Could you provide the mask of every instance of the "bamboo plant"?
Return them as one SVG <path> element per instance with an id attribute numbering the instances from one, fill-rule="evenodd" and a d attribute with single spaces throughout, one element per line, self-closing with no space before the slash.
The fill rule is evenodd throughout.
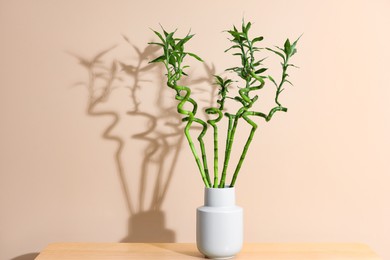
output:
<path id="1" fill-rule="evenodd" d="M 177 111 L 184 116 L 182 121 L 186 123 L 184 132 L 204 183 L 207 188 L 217 188 L 234 187 L 239 173 L 258 126 L 253 120 L 253 116 L 263 118 L 266 122 L 270 121 L 276 112 L 287 112 L 287 108 L 282 105 L 279 96 L 284 90 L 285 84 L 293 84 L 288 80 L 289 76 L 287 72 L 290 67 L 296 67 L 289 62 L 291 58 L 297 51 L 296 46 L 299 38 L 292 43 L 287 39 L 284 43 L 283 47 L 267 48 L 256 46 L 263 40 L 262 36 L 250 38 L 249 33 L 252 24 L 243 22 L 240 30 L 235 27 L 227 31 L 231 45 L 225 52 L 231 52 L 240 58 L 241 64 L 236 67 L 225 69 L 238 75 L 242 83 L 238 88 L 238 95 L 232 97 L 227 94 L 234 80 L 215 75 L 215 83 L 219 88 L 217 106 L 206 108 L 205 112 L 215 118 L 204 121 L 197 116 L 198 104 L 191 96 L 191 88 L 180 84 L 181 77 L 188 76 L 185 71 L 189 66 L 184 64 L 185 58 L 189 56 L 203 62 L 199 56 L 185 50 L 185 44 L 195 35 L 188 33 L 183 39 L 175 36 L 176 30 L 168 33 L 163 27 L 161 33 L 153 30 L 159 40 L 158 42 L 150 42 L 149 44 L 160 46 L 164 53 L 150 62 L 153 63 L 162 62 L 166 68 L 167 86 L 175 91 L 175 97 L 178 102 Z M 234 169 L 230 184 L 226 184 L 227 173 L 233 145 L 238 124 L 242 119 L 252 127 L 238 162 Z M 263 89 L 267 82 L 275 86 L 275 106 L 266 113 L 253 110 L 253 106 L 258 99 L 258 95 L 253 96 L 251 92 Z M 281 58 L 281 76 L 278 82 L 270 75 L 266 75 L 267 68 L 263 64 L 264 59 L 257 59 L 255 54 L 261 51 L 267 51 Z M 218 124 L 222 122 L 224 115 L 227 119 L 227 129 L 222 172 L 218 170 L 219 160 L 219 139 Z M 213 130 L 213 181 L 211 181 L 210 172 L 207 162 L 205 144 L 203 139 L 210 125 Z M 196 147 L 190 132 L 191 127 L 196 124 L 202 129 L 197 138 L 200 148 L 200 155 Z M 234 113 L 225 111 L 225 102 L 228 98 L 238 102 L 240 106 Z"/>

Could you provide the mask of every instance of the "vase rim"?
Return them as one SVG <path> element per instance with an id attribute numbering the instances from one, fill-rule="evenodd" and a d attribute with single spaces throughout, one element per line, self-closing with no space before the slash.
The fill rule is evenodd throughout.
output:
<path id="1" fill-rule="evenodd" d="M 218 188 L 211 187 L 207 188 L 209 187 L 205 187 L 205 189 L 210 190 L 217 190 L 221 189 L 219 190 L 228 189 L 233 189 L 236 187 L 226 186 L 223 188 L 216 187 Z"/>

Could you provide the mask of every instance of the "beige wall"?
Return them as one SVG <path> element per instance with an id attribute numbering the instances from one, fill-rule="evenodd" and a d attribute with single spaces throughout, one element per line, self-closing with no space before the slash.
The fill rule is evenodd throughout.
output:
<path id="1" fill-rule="evenodd" d="M 214 63 L 218 73 L 235 60 L 222 52 L 228 45 L 223 30 L 240 23 L 243 15 L 254 23 L 253 32 L 265 36 L 267 45 L 281 44 L 285 37 L 295 38 L 304 32 L 295 61 L 301 68 L 291 73 L 295 85 L 284 92 L 282 99 L 290 111 L 286 114 L 278 114 L 271 123 L 262 125 L 249 152 L 238 183 L 238 203 L 245 208 L 245 241 L 327 241 L 367 243 L 386 259 L 390 259 L 390 175 L 389 157 L 390 147 L 390 88 L 388 79 L 390 30 L 389 1 L 107 1 L 40 1 L 0 1 L 0 259 L 9 259 L 39 251 L 51 241 L 120 241 L 155 240 L 185 242 L 194 241 L 194 209 L 202 204 L 202 184 L 187 145 L 167 122 L 176 122 L 175 114 L 169 112 L 172 93 L 161 87 L 159 68 L 151 67 L 138 74 L 142 88 L 135 93 L 140 101 L 139 113 L 127 114 L 135 105 L 129 92 L 136 82 L 135 74 L 117 73 L 124 81 L 115 80 L 111 94 L 96 100 L 89 99 L 86 83 L 95 88 L 97 98 L 105 86 L 103 78 L 89 83 L 88 70 L 80 65 L 74 55 L 90 59 L 113 46 L 101 59 L 101 68 L 94 67 L 95 74 L 106 76 L 114 61 L 136 66 L 139 59 L 134 48 L 125 41 L 122 33 L 142 52 L 153 37 L 149 27 L 158 28 L 159 22 L 171 30 L 177 26 L 184 35 L 190 27 L 197 35 L 188 46 L 210 64 Z M 173 173 L 165 196 L 154 202 L 155 211 L 148 211 L 157 174 L 160 169 L 163 183 L 168 179 L 167 173 Z M 194 63 L 193 78 L 208 76 L 202 65 Z M 139 199 L 140 181 L 143 172 L 145 177 L 144 199 Z M 143 139 L 134 135 L 150 130 L 154 121 L 158 126 Z M 140 200 L 144 202 L 144 214 L 140 214 Z M 153 144 L 157 144 L 156 153 L 152 154 Z M 133 209 L 131 215 L 127 197 Z M 17 259 L 32 259 L 30 255 Z"/>

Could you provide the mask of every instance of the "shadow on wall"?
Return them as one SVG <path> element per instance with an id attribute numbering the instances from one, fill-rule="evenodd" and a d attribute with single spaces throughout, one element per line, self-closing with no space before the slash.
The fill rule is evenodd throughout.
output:
<path id="1" fill-rule="evenodd" d="M 38 255 L 38 253 L 27 253 L 29 254 L 25 254 L 11 259 L 12 260 L 34 260 Z"/>
<path id="2" fill-rule="evenodd" d="M 142 110 L 138 95 L 141 88 L 141 82 L 148 82 L 141 78 L 155 77 L 156 67 L 148 64 L 149 59 L 157 50 L 154 46 L 148 46 L 141 50 L 132 45 L 137 54 L 138 58 L 135 65 L 131 65 L 115 60 L 108 62 L 102 58 L 109 53 L 116 47 L 107 49 L 95 55 L 92 59 L 88 60 L 75 55 L 79 62 L 88 71 L 88 82 L 83 84 L 87 89 L 88 93 L 87 108 L 87 115 L 95 117 L 110 117 L 112 121 L 102 134 L 102 139 L 114 141 L 117 145 L 114 157 L 124 199 L 125 199 L 129 215 L 129 226 L 128 235 L 120 242 L 175 242 L 175 232 L 165 227 L 165 214 L 161 208 L 173 175 L 174 169 L 182 142 L 181 128 L 178 123 L 170 123 L 169 119 L 173 118 L 179 121 L 174 111 L 168 107 L 161 107 L 162 103 L 158 101 L 154 104 L 156 113 Z M 125 171 L 127 161 L 124 156 L 125 147 L 132 144 L 122 136 L 114 133 L 123 117 L 118 106 L 108 109 L 104 105 L 110 98 L 113 92 L 125 79 L 132 81 L 132 85 L 126 87 L 129 91 L 129 101 L 134 107 L 124 115 L 136 118 L 143 118 L 142 122 L 146 122 L 143 131 L 132 135 L 133 140 L 138 140 L 146 142 L 140 172 L 138 180 L 134 180 L 133 173 Z M 138 182 L 138 195 L 131 191 L 128 179 Z M 165 132 L 157 127 L 161 123 L 170 127 L 170 131 Z M 147 186 L 153 186 L 152 195 L 146 196 Z M 146 197 L 152 197 L 151 203 L 146 203 Z M 166 160 L 173 153 L 173 158 Z M 169 168 L 164 166 L 170 162 Z"/>
<path id="3" fill-rule="evenodd" d="M 171 91 L 165 84 L 165 77 L 161 67 L 147 62 L 156 56 L 159 50 L 155 46 L 149 45 L 142 50 L 131 44 L 125 36 L 126 41 L 135 51 L 137 55 L 136 61 L 131 64 L 113 58 L 106 60 L 117 46 L 103 50 L 90 59 L 86 59 L 78 55 L 69 53 L 76 58 L 81 66 L 85 68 L 88 74 L 87 82 L 79 82 L 74 85 L 83 85 L 88 93 L 86 115 L 93 117 L 111 118 L 111 122 L 102 133 L 102 138 L 116 143 L 114 158 L 124 200 L 129 214 L 128 225 L 128 234 L 119 242 L 175 242 L 175 232 L 166 227 L 166 214 L 161 208 L 175 172 L 175 168 L 184 139 L 181 117 L 176 111 L 176 104 L 171 94 L 169 98 L 164 98 L 165 91 Z M 131 141 L 114 131 L 124 120 L 123 116 L 133 118 L 142 118 L 143 125 L 142 130 L 131 135 Z M 206 85 L 212 88 L 210 100 L 202 100 L 211 104 L 215 101 L 217 87 L 213 85 L 213 77 L 216 67 L 203 64 L 207 76 L 192 80 L 182 79 L 183 85 L 208 83 Z M 135 141 L 145 142 L 140 165 L 137 175 L 137 168 L 129 167 L 130 159 L 124 156 L 126 148 L 131 149 Z M 121 113 L 122 108 L 117 105 L 109 107 L 105 106 L 113 95 L 114 90 L 124 89 L 128 91 L 128 102 L 132 108 Z M 146 110 L 139 98 L 141 90 L 146 88 L 150 91 L 156 91 L 153 111 Z M 34 260 L 39 253 L 29 253 L 10 259 L 14 260 Z M 137 182 L 138 192 L 131 191 L 128 179 Z M 155 87 L 144 86 L 156 84 L 151 82 L 150 78 L 158 78 L 158 83 Z M 199 93 L 211 91 L 203 88 L 195 88 L 194 91 Z M 140 178 L 135 181 L 134 176 L 135 175 Z M 173 102 L 168 104 L 167 99 Z M 131 172 L 125 169 L 131 168 Z"/>
<path id="4" fill-rule="evenodd" d="M 114 157 L 123 195 L 129 212 L 128 235 L 119 242 L 175 242 L 175 232 L 166 227 L 166 217 L 162 207 L 165 198 L 175 171 L 175 167 L 184 138 L 180 115 L 176 111 L 176 102 L 168 103 L 164 99 L 164 91 L 170 90 L 165 85 L 165 78 L 161 66 L 147 63 L 160 52 L 158 47 L 148 44 L 143 50 L 131 44 L 128 38 L 124 37 L 127 46 L 131 46 L 137 55 L 136 61 L 126 63 L 117 58 L 106 59 L 117 46 L 103 50 L 89 60 L 73 54 L 88 73 L 88 82 L 77 83 L 86 87 L 88 92 L 87 109 L 86 114 L 93 117 L 108 117 L 112 119 L 111 124 L 103 131 L 102 138 L 106 140 L 114 141 L 117 145 Z M 132 142 L 113 132 L 121 122 L 123 116 L 140 119 L 145 123 L 142 130 L 132 135 Z M 136 175 L 134 166 L 130 171 L 126 171 L 129 161 L 124 155 L 124 150 L 129 149 L 136 140 L 145 144 L 139 171 Z M 128 89 L 128 101 L 132 107 L 124 115 L 119 112 L 120 108 L 115 106 L 108 109 L 104 105 L 116 89 Z M 154 91 L 155 100 L 152 111 L 148 105 L 143 106 L 139 96 L 146 87 L 150 91 Z M 195 79 L 192 83 L 211 82 L 211 75 L 203 78 Z M 129 179 L 137 184 L 137 191 L 132 190 L 133 186 L 129 185 Z M 211 68 L 205 65 L 206 71 L 209 75 L 214 72 L 214 67 Z M 158 79 L 157 87 L 152 85 L 157 83 L 150 82 L 153 78 Z M 190 83 L 184 79 L 183 85 Z"/>

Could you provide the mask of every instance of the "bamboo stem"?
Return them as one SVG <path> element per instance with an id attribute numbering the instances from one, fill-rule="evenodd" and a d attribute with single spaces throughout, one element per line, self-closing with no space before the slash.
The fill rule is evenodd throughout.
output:
<path id="1" fill-rule="evenodd" d="M 208 168 L 207 159 L 204 141 L 203 142 L 203 137 L 204 137 L 207 131 L 207 124 L 203 121 L 197 118 L 194 118 L 194 122 L 201 124 L 203 127 L 203 128 L 200 134 L 197 139 L 199 142 L 201 150 L 202 158 L 204 173 L 208 182 L 209 186 L 211 186 L 211 182 Z"/>
<path id="2" fill-rule="evenodd" d="M 211 187 L 209 181 L 208 181 L 200 160 L 196 150 L 190 134 L 189 131 L 190 128 L 192 123 L 192 119 L 191 121 L 188 121 L 184 131 L 189 144 L 191 150 L 194 157 L 199 170 L 201 175 L 201 177 L 206 187 L 209 188 Z"/>
<path id="3" fill-rule="evenodd" d="M 227 171 L 228 166 L 230 158 L 232 147 L 236 129 L 237 127 L 239 116 L 240 118 L 239 114 L 235 115 L 226 114 L 229 118 L 229 123 L 227 137 L 225 152 L 225 155 L 223 169 L 220 182 L 219 184 L 219 188 L 224 188 L 225 186 L 225 182 Z M 234 117 L 234 121 L 232 124 L 233 115 Z"/>
<path id="4" fill-rule="evenodd" d="M 211 119 L 207 121 L 213 128 L 213 132 L 214 150 L 214 181 L 213 188 L 218 188 L 218 169 L 219 159 L 218 152 L 219 154 L 218 147 L 218 128 L 216 123 L 220 121 L 223 117 L 221 109 L 215 108 L 211 107 L 213 108 L 210 108 L 206 109 L 206 113 L 209 114 L 218 114 L 218 118 L 211 120 Z"/>
<path id="5" fill-rule="evenodd" d="M 255 132 L 257 128 L 257 124 L 248 118 L 247 113 L 244 113 L 243 117 L 252 127 L 250 134 L 247 140 L 243 150 L 239 161 L 237 165 L 231 182 L 230 187 L 234 187 L 238 174 L 241 168 L 242 164 L 245 159 L 248 149 L 251 143 Z"/>
<path id="6" fill-rule="evenodd" d="M 190 98 L 191 91 L 188 87 L 180 86 L 173 84 L 178 92 L 176 99 L 180 101 L 177 107 L 178 112 L 184 115 L 188 115 L 188 117 L 184 118 L 183 121 L 187 121 L 187 124 L 185 128 L 185 134 L 196 162 L 201 174 L 202 179 L 206 187 L 211 187 L 210 182 L 207 166 L 207 161 L 205 151 L 204 143 L 202 139 L 207 129 L 207 124 L 201 120 L 194 117 L 194 112 L 196 112 L 196 105 L 193 106 L 193 110 L 191 111 L 183 109 L 183 107 L 186 102 L 190 102 L 192 104 L 197 104 L 194 100 Z M 193 122 L 199 123 L 204 127 L 201 133 L 198 138 L 201 148 L 203 161 L 203 165 L 201 163 L 195 147 L 189 132 L 191 126 Z M 180 95 L 181 91 L 186 91 L 184 97 Z"/>
<path id="7" fill-rule="evenodd" d="M 218 166 L 219 162 L 218 153 L 218 129 L 217 125 L 214 124 L 213 126 L 214 134 L 214 183 L 213 188 L 218 188 Z"/>

